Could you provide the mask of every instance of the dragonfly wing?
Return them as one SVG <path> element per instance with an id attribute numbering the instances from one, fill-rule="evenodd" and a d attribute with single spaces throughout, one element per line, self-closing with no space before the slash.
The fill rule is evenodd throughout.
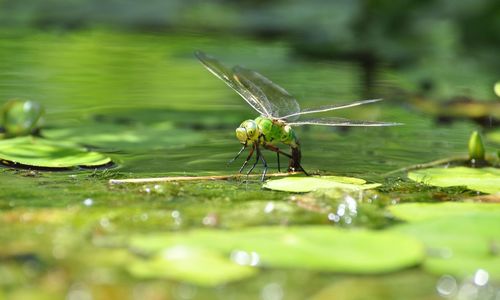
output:
<path id="1" fill-rule="evenodd" d="M 295 98 L 287 92 L 287 91 L 256 71 L 244 68 L 240 66 L 237 66 L 233 68 L 234 75 L 239 79 L 243 78 L 248 82 L 250 82 L 257 87 L 266 95 L 268 102 L 262 104 L 267 107 L 272 118 L 283 119 L 287 115 L 292 116 L 292 119 L 298 119 L 293 117 L 300 112 L 300 107 Z"/>
<path id="2" fill-rule="evenodd" d="M 401 123 L 387 122 L 362 121 L 345 119 L 343 118 L 323 118 L 317 119 L 304 120 L 296 122 L 290 122 L 286 124 L 293 126 L 311 125 L 332 126 L 343 127 L 341 126 L 358 127 L 365 127 L 388 126 L 393 126 L 402 125 Z"/>
<path id="3" fill-rule="evenodd" d="M 311 108 L 302 110 L 302 111 L 287 115 L 281 118 L 288 119 L 292 117 L 298 117 L 302 115 L 308 114 L 325 112 L 335 110 L 343 109 L 376 102 L 383 100 L 381 99 L 371 99 L 369 100 L 364 100 L 343 104 L 338 104 L 323 106 L 315 108 Z"/>
<path id="4" fill-rule="evenodd" d="M 266 107 L 261 103 L 266 103 L 268 102 L 264 93 L 250 83 L 243 84 L 245 80 L 237 80 L 233 71 L 225 66 L 216 59 L 215 58 L 200 51 L 196 51 L 195 55 L 206 68 L 213 74 L 224 82 L 241 96 L 251 107 L 264 116 L 270 116 L 270 113 Z M 248 90 L 250 86 L 252 90 Z"/>

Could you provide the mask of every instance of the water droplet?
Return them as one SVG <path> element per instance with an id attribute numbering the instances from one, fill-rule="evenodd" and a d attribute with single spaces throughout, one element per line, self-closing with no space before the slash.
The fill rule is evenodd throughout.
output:
<path id="1" fill-rule="evenodd" d="M 446 297 L 452 296 L 452 295 L 456 293 L 457 289 L 457 283 L 454 277 L 453 277 L 449 275 L 443 275 L 438 281 L 436 287 L 437 291 L 441 296 Z"/>
<path id="2" fill-rule="evenodd" d="M 206 226 L 216 226 L 218 223 L 218 219 L 217 215 L 213 213 L 209 213 L 203 218 L 202 223 Z"/>
<path id="3" fill-rule="evenodd" d="M 275 206 L 273 202 L 268 202 L 265 207 L 264 210 L 265 213 L 268 214 L 272 212 L 275 208 Z"/>
<path id="4" fill-rule="evenodd" d="M 93 205 L 93 201 L 94 203 L 93 199 L 89 198 L 88 198 L 84 200 L 83 203 L 84 205 L 88 207 Z"/>
<path id="5" fill-rule="evenodd" d="M 232 252 L 230 256 L 231 260 L 240 265 L 256 266 L 259 264 L 260 260 L 260 256 L 255 252 L 249 252 L 237 250 L 236 250 Z"/>
<path id="6" fill-rule="evenodd" d="M 328 214 L 328 218 L 331 222 L 332 221 L 336 223 L 340 221 L 340 217 L 334 213 L 330 213 Z"/>
<path id="7" fill-rule="evenodd" d="M 336 214 L 340 217 L 342 217 L 345 213 L 346 208 L 345 204 L 340 204 L 337 209 L 337 213 Z"/>
<path id="8" fill-rule="evenodd" d="M 482 269 L 478 269 L 475 274 L 473 280 L 476 285 L 480 286 L 484 286 L 488 283 L 489 277 L 489 273 L 486 271 Z"/>
<path id="9" fill-rule="evenodd" d="M 110 223 L 109 219 L 104 217 L 100 219 L 99 223 L 101 226 L 102 227 L 106 229 L 110 227 L 111 225 L 111 221 Z"/>

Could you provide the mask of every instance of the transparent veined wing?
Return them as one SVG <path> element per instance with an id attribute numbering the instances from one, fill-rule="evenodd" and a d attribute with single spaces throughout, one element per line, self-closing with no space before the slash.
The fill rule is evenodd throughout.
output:
<path id="1" fill-rule="evenodd" d="M 295 98 L 284 89 L 256 71 L 244 68 L 240 66 L 236 66 L 232 69 L 237 79 L 250 83 L 257 87 L 265 94 L 268 101 L 268 110 L 272 118 L 280 119 L 295 120 L 298 118 L 298 113 L 300 113 L 300 107 Z"/>
<path id="2" fill-rule="evenodd" d="M 195 55 L 206 68 L 213 74 L 224 82 L 231 88 L 237 92 L 249 105 L 262 115 L 268 117 L 272 116 L 269 110 L 270 106 L 265 94 L 251 82 L 245 79 L 241 79 L 237 80 L 235 74 L 216 59 L 200 51 L 196 51 Z"/>
<path id="3" fill-rule="evenodd" d="M 300 116 L 307 114 L 319 113 L 324 112 L 335 110 L 348 108 L 366 104 L 377 102 L 383 100 L 381 99 L 371 99 L 369 100 L 364 100 L 343 104 L 337 104 L 329 105 L 313 108 L 304 109 L 304 110 L 283 116 L 280 118 L 289 120 L 294 118 L 296 119 Z"/>
<path id="4" fill-rule="evenodd" d="M 332 126 L 336 126 L 340 127 L 344 126 L 355 127 L 366 127 L 389 126 L 393 126 L 402 125 L 402 123 L 386 122 L 366 121 L 356 120 L 352 120 L 341 118 L 321 118 L 317 119 L 302 120 L 295 122 L 287 122 L 288 125 L 294 126 L 311 125 Z"/>

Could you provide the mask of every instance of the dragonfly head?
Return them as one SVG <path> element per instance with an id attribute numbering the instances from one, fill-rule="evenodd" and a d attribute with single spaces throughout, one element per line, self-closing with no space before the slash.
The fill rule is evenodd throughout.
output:
<path id="1" fill-rule="evenodd" d="M 240 125 L 236 130 L 236 136 L 240 143 L 243 144 L 252 144 L 252 143 L 257 141 L 259 136 L 259 130 L 257 125 L 255 121 L 253 120 L 247 120 L 240 124 Z"/>

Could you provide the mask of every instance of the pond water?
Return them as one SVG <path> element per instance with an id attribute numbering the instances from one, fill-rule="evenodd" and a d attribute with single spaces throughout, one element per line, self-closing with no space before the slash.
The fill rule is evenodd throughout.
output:
<path id="1" fill-rule="evenodd" d="M 74 170 L 57 172 L 2 169 L 0 173 L 0 239 L 4 246 L 0 251 L 0 299 L 306 299 L 328 299 L 335 294 L 341 299 L 439 299 L 436 289 L 442 277 L 417 267 L 379 275 L 351 275 L 294 268 L 264 268 L 256 276 L 210 288 L 173 279 L 145 278 L 131 274 L 125 268 L 127 247 L 117 246 L 110 237 L 177 231 L 208 227 L 231 229 L 265 225 L 309 225 L 330 223 L 326 213 L 301 208 L 290 201 L 291 194 L 263 190 L 259 180 L 181 183 L 158 185 L 110 186 L 107 181 L 112 178 L 133 178 L 178 175 L 227 175 L 236 173 L 242 160 L 226 165 L 240 148 L 233 131 L 244 120 L 258 116 L 241 98 L 203 68 L 193 55 L 194 50 L 201 49 L 216 56 L 229 65 L 238 64 L 257 70 L 285 88 L 297 98 L 303 108 L 363 99 L 367 92 L 361 81 L 363 70 L 353 63 L 311 62 L 295 56 L 284 42 L 268 42 L 230 37 L 189 35 L 129 33 L 97 29 L 70 32 L 58 31 L 47 32 L 27 31 L 0 33 L 0 101 L 16 98 L 30 99 L 41 103 L 46 109 L 42 135 L 50 139 L 73 141 L 110 156 L 115 164 L 107 170 Z M 478 126 L 468 120 L 439 125 L 433 117 L 422 113 L 409 106 L 404 98 L 391 96 L 391 91 L 402 86 L 415 92 L 405 75 L 381 67 L 377 74 L 372 97 L 385 97 L 383 102 L 327 114 L 354 119 L 405 123 L 397 127 L 343 129 L 319 127 L 307 127 L 296 129 L 303 147 L 303 167 L 311 173 L 357 177 L 373 182 L 406 184 L 407 188 L 394 188 L 382 195 L 381 205 L 406 198 L 416 201 L 436 201 L 432 197 L 440 191 L 417 187 L 399 179 L 402 172 L 388 177 L 384 173 L 411 165 L 466 153 L 467 138 Z M 395 222 L 376 209 L 343 227 L 382 228 Z M 270 153 L 266 156 L 271 165 L 271 173 L 276 171 L 275 155 Z M 276 208 L 273 214 L 266 213 L 270 202 Z M 454 198 L 453 192 L 443 192 L 443 197 Z M 110 238 L 103 246 L 99 240 Z"/>

